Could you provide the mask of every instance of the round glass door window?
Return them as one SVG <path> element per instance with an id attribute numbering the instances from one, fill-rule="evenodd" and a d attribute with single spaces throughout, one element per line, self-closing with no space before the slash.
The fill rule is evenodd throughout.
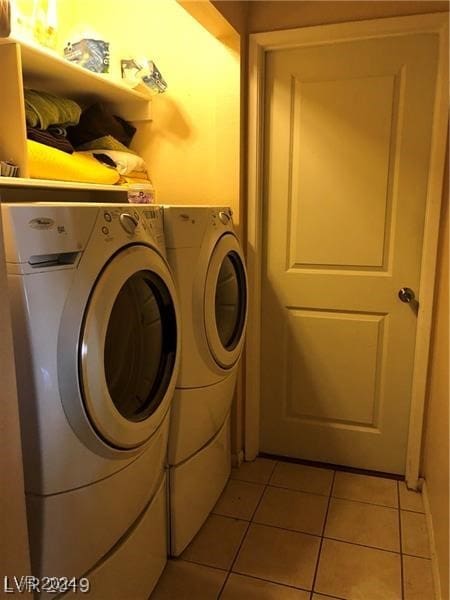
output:
<path id="1" fill-rule="evenodd" d="M 109 393 L 116 408 L 123 417 L 131 421 L 141 421 L 149 417 L 157 408 L 162 401 L 170 383 L 175 361 L 177 340 L 175 311 L 170 293 L 162 279 L 157 275 L 149 271 L 141 270 L 132 275 L 121 288 L 114 303 L 107 328 L 104 351 L 104 362 L 106 381 Z"/>
<path id="2" fill-rule="evenodd" d="M 225 257 L 221 265 L 218 276 L 215 295 L 215 315 L 218 334 L 221 342 L 225 349 L 230 351 L 234 349 L 241 339 L 245 322 L 246 306 L 247 299 L 246 294 L 245 275 L 242 263 L 239 255 L 235 252 L 231 250 Z"/>

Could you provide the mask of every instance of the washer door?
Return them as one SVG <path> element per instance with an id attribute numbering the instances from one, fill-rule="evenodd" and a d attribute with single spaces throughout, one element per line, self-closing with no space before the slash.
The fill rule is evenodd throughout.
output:
<path id="1" fill-rule="evenodd" d="M 87 416 L 98 435 L 115 448 L 131 449 L 140 446 L 150 437 L 162 419 L 154 413 L 168 410 L 168 389 L 173 379 L 177 350 L 177 325 L 172 278 L 164 260 L 155 250 L 145 246 L 132 246 L 116 254 L 102 271 L 96 282 L 88 302 L 80 335 L 79 352 L 80 386 Z"/>
<path id="2" fill-rule="evenodd" d="M 214 358 L 221 367 L 227 369 L 232 367 L 237 361 L 241 353 L 244 337 L 247 315 L 247 281 L 245 268 L 241 250 L 236 237 L 232 234 L 225 234 L 218 241 L 212 253 L 206 277 L 205 292 L 204 315 L 206 333 L 209 347 Z"/>

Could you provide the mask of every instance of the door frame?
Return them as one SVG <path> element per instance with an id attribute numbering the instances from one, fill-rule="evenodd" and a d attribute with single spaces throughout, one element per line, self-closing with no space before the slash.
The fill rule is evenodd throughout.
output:
<path id="1" fill-rule="evenodd" d="M 431 329 L 438 237 L 447 134 L 448 107 L 448 12 L 401 17 L 387 18 L 251 34 L 249 44 L 248 167 L 247 266 L 249 288 L 252 292 L 249 300 L 249 313 L 245 354 L 246 370 L 244 424 L 244 451 L 246 460 L 253 460 L 259 452 L 260 408 L 261 273 L 262 265 L 262 216 L 265 174 L 264 155 L 264 93 L 266 53 L 271 50 L 305 47 L 318 44 L 330 44 L 346 40 L 359 40 L 417 33 L 433 33 L 439 36 L 439 50 L 436 93 L 432 130 L 432 136 L 423 241 L 420 283 L 420 309 L 417 322 L 410 418 L 405 477 L 409 488 L 417 489 L 419 485 L 419 475 Z"/>

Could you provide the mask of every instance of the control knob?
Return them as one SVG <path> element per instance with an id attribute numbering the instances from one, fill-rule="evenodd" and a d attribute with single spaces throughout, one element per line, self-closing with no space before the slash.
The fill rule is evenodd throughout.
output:
<path id="1" fill-rule="evenodd" d="M 130 213 L 122 213 L 119 218 L 120 223 L 122 227 L 127 233 L 131 235 L 134 234 L 135 230 L 138 226 L 138 222 L 134 216 L 129 214 Z"/>

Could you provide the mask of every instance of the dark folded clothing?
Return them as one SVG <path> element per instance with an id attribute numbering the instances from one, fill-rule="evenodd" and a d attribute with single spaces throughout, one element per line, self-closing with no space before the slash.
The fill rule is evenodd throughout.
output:
<path id="1" fill-rule="evenodd" d="M 68 139 L 63 136 L 49 131 L 38 129 L 33 127 L 27 126 L 27 138 L 34 141 L 44 144 L 48 146 L 56 148 L 64 152 L 71 154 L 75 151 Z"/>
<path id="2" fill-rule="evenodd" d="M 54 125 L 47 127 L 47 131 L 53 135 L 66 138 L 67 136 L 67 129 L 64 127 Z"/>
<path id="3" fill-rule="evenodd" d="M 124 120 L 111 114 L 107 108 L 98 103 L 91 106 L 82 112 L 78 125 L 67 128 L 67 136 L 75 148 L 95 139 L 101 138 L 110 135 L 128 147 L 136 130 L 131 124 Z"/>

